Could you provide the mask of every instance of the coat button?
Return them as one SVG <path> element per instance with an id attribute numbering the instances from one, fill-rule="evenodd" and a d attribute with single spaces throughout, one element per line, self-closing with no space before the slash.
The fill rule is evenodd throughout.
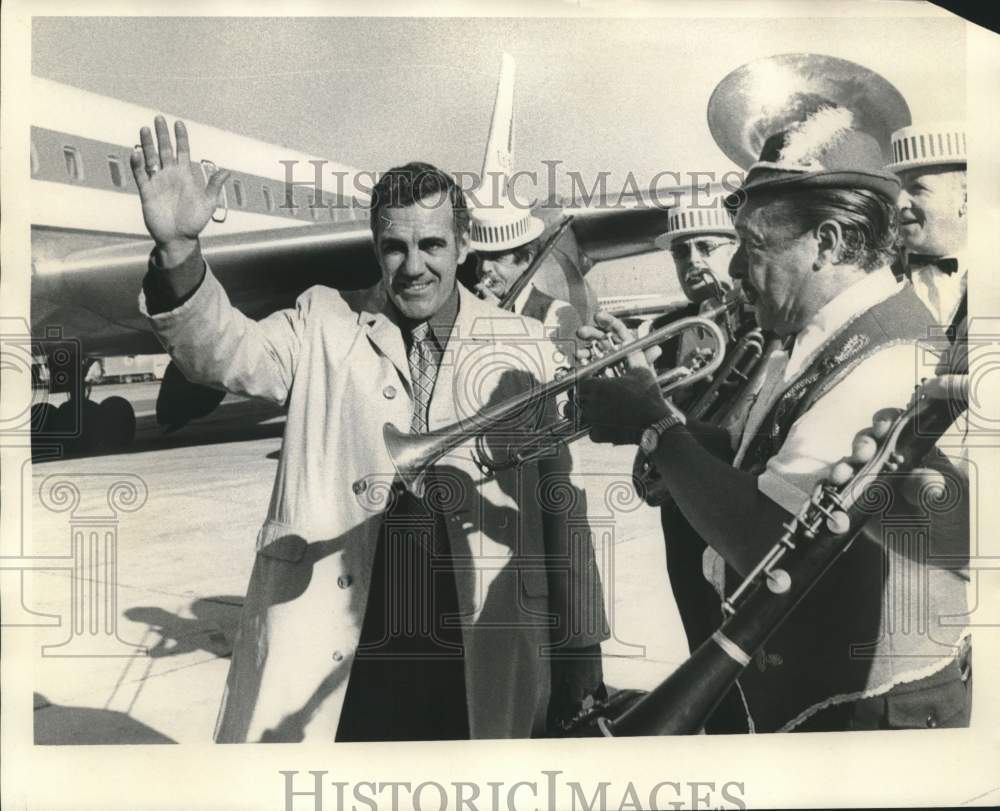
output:
<path id="1" fill-rule="evenodd" d="M 338 650 L 333 652 L 332 657 L 334 661 L 338 662 L 342 661 L 344 657 L 342 652 Z"/>
<path id="2" fill-rule="evenodd" d="M 338 577 L 337 582 L 339 588 L 344 589 L 348 588 L 353 584 L 353 579 L 350 574 L 346 574 Z"/>
<path id="3" fill-rule="evenodd" d="M 932 713 L 927 716 L 926 723 L 927 728 L 936 728 L 938 725 L 938 721 L 935 715 Z"/>
<path id="4" fill-rule="evenodd" d="M 353 483 L 352 487 L 353 491 L 356 495 L 360 495 L 366 491 L 368 485 L 366 479 L 360 479 Z"/>
<path id="5" fill-rule="evenodd" d="M 391 385 L 386 385 L 383 390 L 383 394 L 386 399 L 394 399 L 397 393 L 397 391 L 395 387 Z"/>

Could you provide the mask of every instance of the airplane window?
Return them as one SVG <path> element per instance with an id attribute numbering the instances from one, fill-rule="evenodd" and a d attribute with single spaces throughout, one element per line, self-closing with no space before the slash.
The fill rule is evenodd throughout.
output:
<path id="1" fill-rule="evenodd" d="M 265 210 L 271 213 L 274 209 L 273 199 L 270 188 L 267 186 L 262 186 L 262 194 L 264 198 Z"/>
<path id="2" fill-rule="evenodd" d="M 233 184 L 234 202 L 236 206 L 241 207 L 244 205 L 243 188 L 241 181 L 233 179 Z"/>
<path id="3" fill-rule="evenodd" d="M 39 170 L 40 166 L 36 146 L 32 140 L 30 147 L 31 173 L 34 176 Z"/>
<path id="4" fill-rule="evenodd" d="M 212 222 L 222 223 L 226 221 L 229 206 L 227 189 L 224 184 L 222 187 L 218 206 L 212 216 Z M 206 182 L 218 169 L 217 165 L 212 161 L 203 158 L 200 163 L 202 170 L 203 176 Z"/>
<path id="5" fill-rule="evenodd" d="M 118 159 L 114 156 L 108 156 L 108 164 L 111 181 L 115 187 L 122 188 L 126 185 L 126 176 L 122 171 L 121 165 Z"/>
<path id="6" fill-rule="evenodd" d="M 83 180 L 84 176 L 82 161 L 79 151 L 75 147 L 64 146 L 63 151 L 67 174 L 72 180 L 79 181 Z"/>

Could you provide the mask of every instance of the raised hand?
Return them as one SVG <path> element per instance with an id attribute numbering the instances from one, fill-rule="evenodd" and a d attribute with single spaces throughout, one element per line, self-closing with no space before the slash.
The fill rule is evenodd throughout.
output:
<path id="1" fill-rule="evenodd" d="M 218 170 L 205 182 L 199 166 L 192 166 L 187 132 L 182 120 L 175 123 L 177 150 L 175 157 L 166 120 L 158 115 L 154 121 L 156 144 L 148 127 L 140 129 L 141 147 L 133 151 L 130 162 L 139 192 L 145 224 L 160 252 L 160 260 L 168 267 L 178 264 L 193 250 L 198 236 L 210 219 L 217 205 L 222 188 L 229 176 L 229 171 Z"/>

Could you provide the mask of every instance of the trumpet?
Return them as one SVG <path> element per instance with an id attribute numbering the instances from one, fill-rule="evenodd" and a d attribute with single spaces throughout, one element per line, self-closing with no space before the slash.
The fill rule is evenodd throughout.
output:
<path id="1" fill-rule="evenodd" d="M 629 356 L 669 340 L 689 329 L 705 330 L 715 339 L 716 347 L 711 358 L 701 357 L 689 367 L 677 367 L 661 373 L 656 378 L 663 396 L 700 381 L 716 371 L 724 360 L 725 337 L 715 321 L 702 317 L 689 317 L 672 323 L 624 345 L 582 367 L 562 370 L 563 374 L 550 382 L 519 394 L 497 405 L 483 410 L 445 428 L 422 434 L 404 433 L 389 422 L 383 426 L 383 435 L 390 458 L 402 483 L 418 497 L 423 495 L 425 475 L 431 465 L 463 443 L 470 441 L 474 443 L 473 459 L 484 475 L 492 476 L 499 470 L 519 466 L 549 455 L 556 449 L 587 434 L 590 428 L 578 426 L 565 416 L 535 432 L 518 447 L 510 449 L 505 459 L 492 458 L 486 451 L 485 442 L 502 424 L 532 406 L 552 401 L 558 395 L 574 389 L 580 381 L 601 374 L 619 372 Z"/>
<path id="2" fill-rule="evenodd" d="M 752 387 L 763 372 L 766 358 L 780 346 L 780 340 L 776 338 L 765 342 L 763 333 L 759 328 L 755 328 L 742 337 L 728 353 L 720 370 L 710 385 L 687 411 L 686 416 L 691 419 L 698 419 L 713 425 L 723 425 L 746 390 Z M 652 461 L 640 450 L 636 455 L 633 465 L 632 476 L 633 486 L 649 506 L 661 506 L 670 496 Z"/>
<path id="3" fill-rule="evenodd" d="M 722 368 L 711 384 L 694 403 L 689 409 L 686 416 L 690 419 L 706 420 L 715 424 L 721 422 L 728 409 L 723 409 L 710 415 L 714 407 L 723 402 L 721 395 L 724 390 L 729 390 L 734 397 L 749 382 L 753 372 L 765 352 L 765 342 L 762 330 L 755 328 L 742 337 L 728 354 Z M 726 398 L 725 402 L 731 402 L 731 398 Z"/>
<path id="4" fill-rule="evenodd" d="M 601 718 L 597 725 L 605 736 L 696 734 L 749 663 L 776 630 L 861 531 L 871 514 L 864 509 L 865 493 L 887 474 L 910 471 L 917 466 L 955 419 L 954 404 L 946 400 L 932 400 L 917 394 L 911 404 L 893 423 L 872 459 L 864 465 L 842 486 L 821 482 L 798 515 L 785 524 L 780 538 L 723 604 L 726 622 L 669 677 L 616 719 Z"/>

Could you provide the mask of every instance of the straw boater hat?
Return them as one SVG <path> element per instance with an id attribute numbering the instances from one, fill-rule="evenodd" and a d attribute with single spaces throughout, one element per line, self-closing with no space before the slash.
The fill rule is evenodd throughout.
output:
<path id="1" fill-rule="evenodd" d="M 764 191 L 771 193 L 816 188 L 868 189 L 895 203 L 900 187 L 899 180 L 885 169 L 881 147 L 873 136 L 854 127 L 854 117 L 849 109 L 838 107 L 823 107 L 788 129 L 771 135 L 764 143 L 758 161 L 751 166 L 741 189 L 726 198 L 726 207 L 736 210 L 749 196 Z"/>
<path id="2" fill-rule="evenodd" d="M 667 231 L 657 237 L 653 243 L 660 249 L 669 250 L 674 240 L 690 236 L 706 234 L 718 234 L 733 238 L 737 237 L 729 212 L 717 200 L 713 200 L 710 206 L 693 207 L 691 203 L 679 204 L 668 211 Z"/>
<path id="3" fill-rule="evenodd" d="M 897 172 L 913 168 L 954 164 L 967 165 L 966 131 L 964 123 L 956 121 L 931 123 L 905 127 L 892 133 L 891 138 L 891 149 L 893 160 L 886 168 L 889 172 Z"/>
<path id="4" fill-rule="evenodd" d="M 495 207 L 472 209 L 470 219 L 470 246 L 473 250 L 495 252 L 509 251 L 528 243 L 540 236 L 544 230 L 544 224 L 541 219 L 532 216 L 529 210 L 518 208 L 505 201 L 502 205 Z"/>

